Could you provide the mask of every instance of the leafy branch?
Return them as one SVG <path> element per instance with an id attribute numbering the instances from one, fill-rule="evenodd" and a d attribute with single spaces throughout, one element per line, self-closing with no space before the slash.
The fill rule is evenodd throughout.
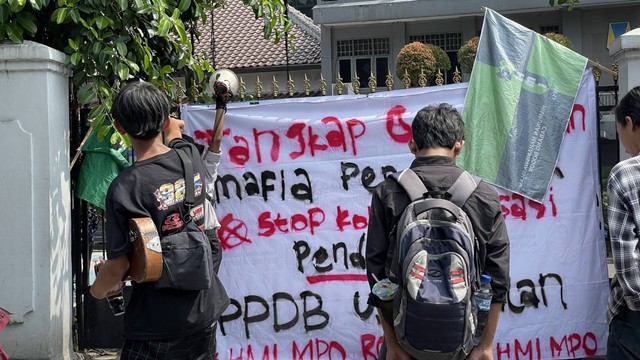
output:
<path id="1" fill-rule="evenodd" d="M 182 95 L 175 77 L 179 76 L 188 79 L 188 86 L 196 86 L 203 96 L 204 101 L 214 101 L 201 91 L 206 85 L 207 75 L 215 70 L 208 61 L 194 53 L 194 44 L 200 36 L 198 25 L 205 22 L 215 9 L 224 6 L 224 0 L 0 0 L 0 42 L 7 39 L 15 43 L 31 40 L 44 44 L 67 54 L 66 65 L 73 70 L 73 82 L 77 89 L 77 98 L 81 106 L 88 105 L 92 107 L 89 118 L 93 120 L 93 127 L 101 140 L 109 131 L 113 120 L 109 112 L 113 97 L 124 83 L 133 78 L 145 80 L 163 89 L 169 98 L 180 103 Z M 256 17 L 264 20 L 263 36 L 278 42 L 288 33 L 291 25 L 285 14 L 284 0 L 243 0 L 244 4 L 251 7 Z M 115 142 L 120 139 L 119 133 L 115 132 L 110 141 Z M 129 139 L 122 139 L 127 145 Z"/>

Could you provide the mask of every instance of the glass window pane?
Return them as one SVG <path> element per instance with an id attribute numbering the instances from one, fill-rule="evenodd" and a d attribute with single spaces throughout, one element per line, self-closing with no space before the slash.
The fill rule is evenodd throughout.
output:
<path id="1" fill-rule="evenodd" d="M 341 59 L 339 62 L 339 72 L 341 79 L 342 77 L 343 82 L 351 82 L 351 60 L 349 59 Z M 335 79 L 333 79 L 332 82 L 335 82 Z"/>
<path id="2" fill-rule="evenodd" d="M 356 71 L 362 88 L 368 87 L 368 80 L 371 74 L 372 69 L 371 66 L 371 59 L 356 59 Z"/>
<path id="3" fill-rule="evenodd" d="M 380 57 L 376 58 L 376 75 L 377 87 L 385 87 L 386 89 L 386 76 L 388 73 L 388 58 L 386 57 Z"/>

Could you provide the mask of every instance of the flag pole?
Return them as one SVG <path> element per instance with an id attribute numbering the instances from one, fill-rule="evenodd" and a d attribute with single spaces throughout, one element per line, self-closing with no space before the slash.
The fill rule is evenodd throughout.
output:
<path id="1" fill-rule="evenodd" d="M 602 65 L 598 62 L 588 59 L 588 64 L 593 67 L 597 68 L 603 72 L 609 74 L 613 76 L 617 76 L 619 74 L 618 73 Z M 486 7 L 482 6 L 480 8 L 482 12 L 486 12 Z"/>
<path id="2" fill-rule="evenodd" d="M 78 159 L 82 151 L 81 150 L 83 146 L 87 140 L 90 135 L 92 131 L 93 127 L 90 127 L 87 133 L 77 149 L 77 150 L 70 164 L 70 170 L 74 167 L 75 163 Z"/>
<path id="3" fill-rule="evenodd" d="M 602 71 L 602 72 L 607 73 L 613 76 L 617 76 L 619 74 L 618 73 L 602 65 L 598 62 L 588 59 L 588 64 L 592 66 L 593 67 L 597 68 Z"/>

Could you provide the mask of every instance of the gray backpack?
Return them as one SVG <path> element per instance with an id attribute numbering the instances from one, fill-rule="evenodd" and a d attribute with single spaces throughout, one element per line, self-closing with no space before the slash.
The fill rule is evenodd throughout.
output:
<path id="1" fill-rule="evenodd" d="M 476 255 L 477 246 L 471 222 L 462 207 L 481 180 L 464 171 L 447 192 L 440 198 L 432 198 L 421 180 L 410 168 L 392 175 L 409 195 L 411 202 L 404 211 L 396 227 L 396 247 L 390 270 L 390 279 L 399 285 L 393 304 L 393 324 L 396 336 L 403 349 L 416 359 L 443 360 L 463 359 L 472 351 L 476 321 L 475 308 L 472 304 L 474 291 L 479 287 L 479 273 Z"/>

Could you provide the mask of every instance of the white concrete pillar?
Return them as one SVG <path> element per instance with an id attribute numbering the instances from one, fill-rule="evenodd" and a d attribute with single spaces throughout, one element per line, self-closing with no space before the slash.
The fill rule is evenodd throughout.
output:
<path id="1" fill-rule="evenodd" d="M 334 67 L 336 74 L 339 72 L 337 60 L 334 64 L 335 55 L 333 52 L 333 35 L 332 37 L 333 28 L 321 25 L 321 73 L 327 85 L 327 95 L 332 95 L 332 88 L 331 84 L 335 82 Z"/>
<path id="2" fill-rule="evenodd" d="M 619 98 L 621 99 L 628 91 L 636 86 L 640 85 L 640 28 L 636 28 L 618 37 L 610 46 L 609 53 L 613 58 L 614 63 L 618 63 L 619 66 L 618 71 Z M 630 157 L 629 156 L 620 142 L 620 160 Z"/>
<path id="3" fill-rule="evenodd" d="M 65 54 L 32 41 L 19 44 L 3 42 L 0 46 L 0 141 L 3 150 L 0 159 L 0 257 L 0 306 L 13 314 L 10 323 L 0 335 L 0 342 L 11 359 L 74 359 L 72 336 L 72 306 L 70 167 L 69 148 L 69 70 L 64 66 Z"/>

